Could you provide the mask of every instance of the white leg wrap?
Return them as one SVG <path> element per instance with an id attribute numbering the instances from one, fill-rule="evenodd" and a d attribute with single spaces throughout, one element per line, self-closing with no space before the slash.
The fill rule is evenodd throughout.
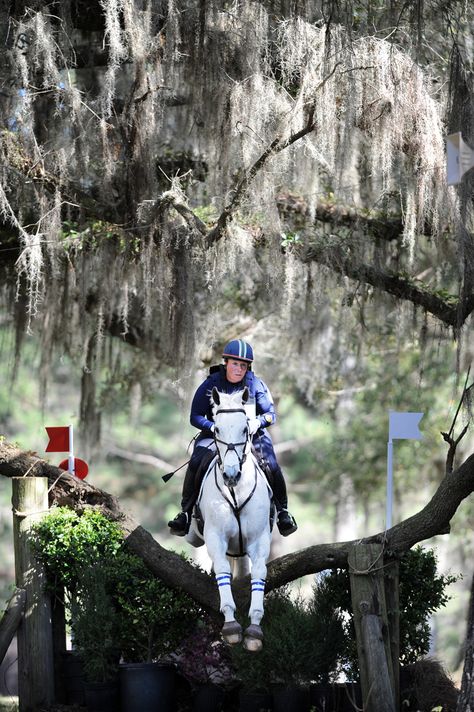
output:
<path id="1" fill-rule="evenodd" d="M 220 609 L 224 616 L 226 622 L 234 619 L 235 605 L 232 594 L 231 587 L 232 577 L 230 573 L 226 572 L 216 573 L 216 581 L 217 581 L 220 599 Z"/>
<path id="2" fill-rule="evenodd" d="M 251 623 L 258 625 L 263 617 L 264 607 L 263 603 L 265 586 L 265 579 L 256 578 L 251 580 L 251 601 L 249 615 L 250 615 Z"/>

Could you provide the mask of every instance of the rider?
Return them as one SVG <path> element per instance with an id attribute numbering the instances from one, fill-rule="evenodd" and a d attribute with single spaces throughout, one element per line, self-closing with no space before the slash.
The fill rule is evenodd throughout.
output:
<path id="1" fill-rule="evenodd" d="M 273 492 L 273 497 L 278 514 L 277 523 L 280 532 L 283 536 L 287 536 L 297 530 L 296 522 L 287 509 L 287 493 L 283 474 L 277 462 L 270 436 L 266 433 L 266 428 L 277 420 L 271 394 L 264 382 L 252 373 L 253 352 L 252 348 L 245 340 L 231 340 L 224 348 L 223 353 L 224 365 L 211 367 L 209 375 L 196 391 L 192 402 L 190 423 L 201 431 L 197 437 L 185 478 L 182 491 L 181 510 L 174 519 L 167 523 L 173 535 L 184 536 L 189 528 L 192 512 L 206 468 L 213 456 L 214 428 L 210 395 L 214 385 L 219 391 L 231 394 L 248 386 L 249 396 L 246 406 L 253 406 L 252 417 L 249 417 L 249 430 L 258 459 L 264 461 L 262 468 L 266 475 Z"/>

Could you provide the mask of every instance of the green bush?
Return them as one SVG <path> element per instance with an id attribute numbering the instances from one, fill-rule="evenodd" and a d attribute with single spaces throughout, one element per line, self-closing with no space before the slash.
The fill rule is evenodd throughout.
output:
<path id="1" fill-rule="evenodd" d="M 110 574 L 110 581 L 113 587 L 114 599 L 120 618 L 120 643 L 123 657 L 126 662 L 152 661 L 173 651 L 181 641 L 195 626 L 200 610 L 192 599 L 186 594 L 169 588 L 157 577 L 150 572 L 141 559 L 124 551 L 120 551 L 115 558 Z"/>
<path id="2" fill-rule="evenodd" d="M 119 526 L 100 513 L 92 510 L 87 510 L 81 515 L 66 507 L 56 507 L 34 526 L 33 544 L 34 548 L 45 567 L 49 590 L 60 594 L 63 587 L 68 597 L 74 596 L 79 580 L 84 569 L 96 563 L 108 561 L 114 558 L 123 545 L 123 534 Z"/>
<path id="3" fill-rule="evenodd" d="M 75 596 L 71 602 L 71 614 L 74 642 L 80 653 L 84 672 L 89 682 L 105 682 L 112 679 L 116 676 L 121 653 L 119 644 L 120 638 L 120 623 L 115 606 L 109 591 L 109 583 L 106 572 L 100 565 L 93 564 L 84 567 L 81 573 Z"/>
<path id="4" fill-rule="evenodd" d="M 232 656 L 238 677 L 248 691 L 267 691 L 271 684 L 283 683 L 288 684 L 302 684 L 312 682 L 325 682 L 336 676 L 339 671 L 339 662 L 345 642 L 342 615 L 335 609 L 331 599 L 332 593 L 326 585 L 324 579 L 314 586 L 310 600 L 306 603 L 300 596 L 295 599 L 290 598 L 288 587 L 284 587 L 268 595 L 265 601 L 265 615 L 263 624 L 264 640 L 262 651 L 254 655 L 239 649 L 232 649 Z"/>
<path id="5" fill-rule="evenodd" d="M 428 653 L 430 640 L 429 616 L 447 603 L 449 597 L 446 593 L 447 586 L 456 581 L 457 576 L 437 574 L 437 560 L 433 550 L 418 546 L 402 555 L 400 559 L 399 576 L 400 644 L 400 662 L 404 664 L 415 662 Z M 348 570 L 333 570 L 325 579 L 329 594 L 334 606 L 344 613 L 345 618 L 344 629 L 345 644 L 341 647 L 341 662 L 350 679 L 358 676 L 358 666 L 356 642 L 352 611 L 349 575 Z"/>
<path id="6" fill-rule="evenodd" d="M 109 675 L 108 665 L 122 655 L 127 662 L 139 662 L 155 660 L 171 651 L 195 624 L 199 609 L 190 597 L 182 592 L 170 589 L 146 567 L 142 560 L 126 550 L 122 530 L 98 511 L 87 510 L 81 515 L 67 508 L 61 507 L 53 510 L 35 526 L 34 547 L 45 566 L 49 587 L 53 594 L 60 596 L 65 592 L 65 600 L 70 616 L 69 620 L 75 641 L 91 678 Z"/>

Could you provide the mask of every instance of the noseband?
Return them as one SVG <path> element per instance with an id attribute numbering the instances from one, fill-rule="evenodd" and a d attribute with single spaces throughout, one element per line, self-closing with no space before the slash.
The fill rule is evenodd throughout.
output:
<path id="1" fill-rule="evenodd" d="M 224 454 L 224 459 L 228 452 L 234 451 L 238 459 L 240 472 L 248 454 L 245 453 L 245 447 L 244 448 L 242 458 L 239 457 L 236 447 L 241 446 L 246 446 L 249 439 L 248 428 L 246 441 L 234 443 L 229 443 L 218 438 L 214 430 L 214 438 L 215 442 L 226 446 L 226 451 Z M 215 415 L 222 413 L 238 413 L 238 412 L 246 414 L 245 409 L 241 408 L 235 409 L 221 409 L 216 411 Z M 220 468 L 223 464 L 218 447 L 217 447 L 217 455 Z"/>

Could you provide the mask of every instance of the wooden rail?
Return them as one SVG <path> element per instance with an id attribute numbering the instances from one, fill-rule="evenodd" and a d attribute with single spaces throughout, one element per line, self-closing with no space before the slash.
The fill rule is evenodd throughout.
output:
<path id="1" fill-rule="evenodd" d="M 23 589 L 16 589 L 9 601 L 6 609 L 0 623 L 0 664 L 2 663 L 7 651 L 21 621 L 24 613 L 26 600 L 26 591 Z"/>

